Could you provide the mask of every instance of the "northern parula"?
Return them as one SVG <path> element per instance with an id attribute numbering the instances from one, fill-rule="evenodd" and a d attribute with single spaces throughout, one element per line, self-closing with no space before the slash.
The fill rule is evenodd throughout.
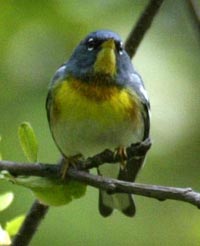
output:
<path id="1" fill-rule="evenodd" d="M 117 148 L 122 155 L 125 154 L 125 148 L 132 143 L 139 142 L 145 139 L 149 136 L 150 121 L 149 112 L 149 101 L 140 75 L 136 72 L 128 55 L 124 49 L 121 39 L 118 34 L 107 30 L 100 30 L 91 33 L 84 38 L 75 49 L 68 61 L 61 66 L 56 72 L 50 84 L 46 105 L 47 112 L 51 133 L 56 144 L 63 156 L 67 159 L 75 157 L 80 153 L 86 157 L 96 154 L 107 148 L 113 150 Z M 132 217 L 135 213 L 135 205 L 131 195 L 119 193 L 112 194 L 100 189 L 99 202 L 99 210 L 102 215 L 106 217 L 112 213 L 113 209 L 118 209 L 126 215 Z M 136 157 L 124 165 L 114 165 L 106 164 L 101 166 L 98 170 L 99 174 L 105 176 L 133 182 L 143 162 L 143 158 Z"/>

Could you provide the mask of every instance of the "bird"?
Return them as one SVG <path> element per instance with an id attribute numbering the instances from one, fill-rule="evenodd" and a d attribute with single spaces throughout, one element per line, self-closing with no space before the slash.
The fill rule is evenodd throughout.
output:
<path id="1" fill-rule="evenodd" d="M 150 127 L 150 103 L 141 76 L 136 72 L 131 60 L 124 47 L 121 37 L 115 32 L 108 30 L 100 30 L 89 33 L 85 38 L 83 38 L 73 52 L 68 60 L 58 68 L 49 85 L 46 106 L 48 120 L 53 139 L 64 158 L 74 164 L 80 155 L 86 158 L 100 152 L 105 149 L 110 149 L 121 155 L 122 161 L 117 165 L 104 164 L 98 168 L 98 174 L 110 178 L 114 178 L 126 181 L 134 182 L 136 177 L 144 162 L 144 157 L 135 157 L 128 161 L 124 161 L 126 154 L 126 147 L 133 143 L 137 143 L 142 141 L 149 137 Z M 127 216 L 132 217 L 135 215 L 136 209 L 132 194 L 112 193 L 100 189 L 99 194 L 99 211 L 102 216 L 106 217 L 112 214 L 113 210 L 118 210 Z"/>

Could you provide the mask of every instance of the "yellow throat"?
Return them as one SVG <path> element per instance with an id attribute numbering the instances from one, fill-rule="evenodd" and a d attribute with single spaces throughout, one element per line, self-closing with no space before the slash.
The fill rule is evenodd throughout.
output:
<path id="1" fill-rule="evenodd" d="M 115 75 L 116 71 L 116 62 L 115 47 L 115 43 L 113 39 L 110 39 L 106 41 L 101 45 L 101 49 L 98 54 L 97 57 L 96 61 L 94 65 L 94 71 L 97 72 L 98 72 L 111 75 L 111 76 Z"/>

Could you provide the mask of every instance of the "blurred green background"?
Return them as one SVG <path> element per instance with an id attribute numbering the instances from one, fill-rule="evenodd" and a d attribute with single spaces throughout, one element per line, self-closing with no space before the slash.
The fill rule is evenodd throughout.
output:
<path id="1" fill-rule="evenodd" d="M 0 22 L 0 132 L 1 137 L 0 150 L 4 159 L 18 161 L 26 161 L 23 155 L 17 139 L 17 127 L 23 121 L 30 121 L 38 136 L 40 148 L 39 161 L 54 163 L 59 159 L 59 153 L 54 144 L 48 128 L 45 109 L 45 102 L 48 84 L 55 71 L 69 56 L 75 46 L 88 32 L 99 29 L 110 29 L 117 32 L 125 39 L 148 1 L 138 0 L 127 0 L 73 1 L 55 0 L 25 1 L 0 0 L 1 11 Z M 137 182 L 180 187 L 191 187 L 196 190 L 200 191 L 200 135 L 199 127 L 200 121 L 199 107 L 200 77 L 200 54 L 199 37 L 195 31 L 188 11 L 186 1 L 179 1 L 167 0 L 163 5 L 150 30 L 145 37 L 133 61 L 136 68 L 142 76 L 150 96 L 152 111 L 152 134 L 153 146 L 148 156 L 145 166 L 138 177 Z M 164 246 L 170 245 L 195 246 L 200 245 L 200 211 L 193 206 L 182 202 L 170 201 L 160 202 L 152 199 L 136 196 L 137 214 L 135 218 L 131 219 L 124 216 L 119 212 L 115 212 L 111 217 L 105 219 L 100 216 L 97 209 L 98 193 L 95 188 L 88 188 L 87 194 L 84 198 L 74 201 L 65 207 L 51 208 L 31 243 L 31 246 L 95 245 L 125 245 L 129 246 L 134 245 Z M 4 181 L 0 181 L 0 192 L 13 190 L 15 194 L 14 203 L 0 215 L 1 224 L 17 215 L 26 213 L 33 202 L 34 198 L 30 191 L 24 188 L 15 186 Z"/>

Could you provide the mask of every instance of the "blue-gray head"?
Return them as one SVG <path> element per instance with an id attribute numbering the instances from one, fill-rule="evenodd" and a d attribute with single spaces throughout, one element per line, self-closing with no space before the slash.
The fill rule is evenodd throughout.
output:
<path id="1" fill-rule="evenodd" d="M 112 78 L 123 75 L 120 73 L 128 73 L 132 72 L 133 68 L 132 69 L 132 64 L 129 57 L 124 49 L 122 41 L 119 35 L 111 31 L 105 30 L 100 30 L 91 33 L 84 38 L 75 49 L 72 55 L 66 65 L 67 72 L 72 74 L 72 75 L 82 79 L 87 78 L 87 79 L 91 76 L 96 74 Z"/>

